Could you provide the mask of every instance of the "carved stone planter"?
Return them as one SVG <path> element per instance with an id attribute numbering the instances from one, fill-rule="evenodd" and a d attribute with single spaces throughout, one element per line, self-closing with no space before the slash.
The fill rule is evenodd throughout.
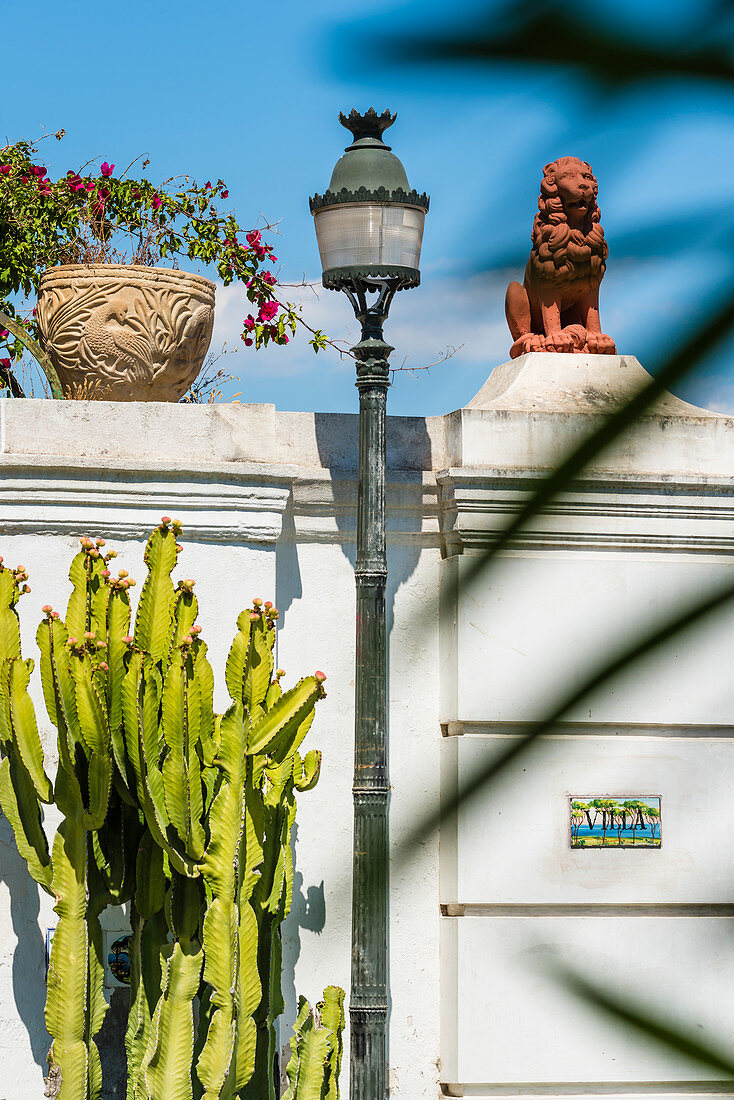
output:
<path id="1" fill-rule="evenodd" d="M 200 276 L 175 270 L 120 264 L 64 265 L 47 270 L 41 277 L 37 317 L 42 336 L 41 343 L 55 367 L 67 396 L 122 401 L 179 401 L 199 373 L 211 340 L 214 316 L 215 284 Z"/>

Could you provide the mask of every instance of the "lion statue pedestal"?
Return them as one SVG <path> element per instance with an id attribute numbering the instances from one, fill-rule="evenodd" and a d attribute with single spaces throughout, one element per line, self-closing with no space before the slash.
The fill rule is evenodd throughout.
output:
<path id="1" fill-rule="evenodd" d="M 514 342 L 510 351 L 511 359 L 533 351 L 616 354 L 614 340 L 602 331 L 599 316 L 599 287 L 604 274 L 608 250 L 601 224 L 597 201 L 598 186 L 589 164 L 574 157 L 563 157 L 545 166 L 532 234 L 532 248 L 522 283 L 510 282 L 506 296 L 506 316 Z"/>

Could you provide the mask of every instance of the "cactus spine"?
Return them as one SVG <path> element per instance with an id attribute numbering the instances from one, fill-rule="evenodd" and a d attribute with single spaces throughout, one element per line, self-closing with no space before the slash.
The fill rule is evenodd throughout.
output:
<path id="1" fill-rule="evenodd" d="M 144 557 L 148 569 L 132 629 L 128 574 L 111 577 L 103 541 L 84 538 L 69 570 L 73 588 L 64 620 L 48 606 L 37 633 L 44 700 L 58 734 L 59 769 L 53 786 L 43 770 L 43 755 L 27 686 L 34 664 L 22 658 L 16 605 L 28 579 L 23 569 L 0 569 L 0 803 L 32 875 L 55 898 L 58 920 L 49 968 L 46 1020 L 52 1043 L 48 1061 L 61 1077 L 60 1100 L 95 1100 L 101 1092 L 101 1067 L 94 1038 L 104 1019 L 102 938 L 99 916 L 107 905 L 131 901 L 131 1005 L 126 1038 L 128 1071 L 127 1100 L 274 1099 L 275 1020 L 283 1010 L 280 976 L 280 925 L 290 909 L 292 889 L 290 834 L 296 811 L 296 792 L 309 790 L 319 780 L 320 752 L 299 753 L 323 690 L 323 675 L 307 676 L 284 694 L 272 666 L 277 610 L 259 600 L 240 614 L 224 674 L 232 704 L 222 717 L 213 712 L 213 674 L 197 622 L 198 607 L 191 579 L 172 583 L 182 525 L 165 518 L 149 537 Z M 64 815 L 50 851 L 43 829 L 41 804 L 54 801 Z M 323 1096 L 335 1100 L 339 1065 L 331 1058 L 322 1065 Z M 333 1022 L 336 1002 L 330 993 L 324 1012 Z"/>

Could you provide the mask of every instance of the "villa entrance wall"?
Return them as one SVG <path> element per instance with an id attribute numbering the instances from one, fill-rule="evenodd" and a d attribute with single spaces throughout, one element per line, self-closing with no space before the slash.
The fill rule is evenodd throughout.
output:
<path id="1" fill-rule="evenodd" d="M 726 1043 L 733 1021 L 734 915 L 728 880 L 734 845 L 734 690 L 731 686 L 734 608 L 724 610 L 572 708 L 552 731 L 437 833 L 408 841 L 417 822 L 509 744 L 632 630 L 646 629 L 713 584 L 734 577 L 734 421 L 670 398 L 523 531 L 480 578 L 468 578 L 473 565 L 555 462 L 645 375 L 634 358 L 530 355 L 498 368 L 468 407 L 440 417 L 388 419 L 388 598 L 391 803 L 390 1028 L 391 1095 L 420 1100 L 441 1096 L 706 1095 L 724 1094 L 711 1075 L 616 1031 L 559 985 L 550 970 L 550 951 L 636 1003 L 660 1005 L 706 1041 Z M 323 774 L 316 789 L 299 797 L 293 912 L 284 928 L 284 1043 L 299 993 L 315 1001 L 327 983 L 349 984 L 351 876 L 356 416 L 278 411 L 273 405 L 181 406 L 0 400 L 0 554 L 29 570 L 32 592 L 20 604 L 25 656 L 35 656 L 35 630 L 45 602 L 63 609 L 69 594 L 68 565 L 82 535 L 101 535 L 140 583 L 145 536 L 164 513 L 184 522 L 181 576 L 196 577 L 201 622 L 217 682 L 215 705 L 225 707 L 223 668 L 237 613 L 255 596 L 274 600 L 280 611 L 277 657 L 289 683 L 318 667 L 327 673 L 326 697 L 308 739 L 323 751 Z M 8 823 L 0 819 L 0 1097 L 25 1100 L 40 1081 L 46 1052 L 44 936 L 55 920 L 49 897 L 38 895 L 16 853 Z M 570 799 L 661 799 L 661 847 L 571 848 Z M 124 1014 L 124 990 L 110 990 L 117 1029 L 107 1027 L 105 1057 L 113 1059 Z M 35 676 L 34 700 L 51 769 L 54 741 Z M 124 914 L 108 911 L 109 931 L 124 927 Z"/>

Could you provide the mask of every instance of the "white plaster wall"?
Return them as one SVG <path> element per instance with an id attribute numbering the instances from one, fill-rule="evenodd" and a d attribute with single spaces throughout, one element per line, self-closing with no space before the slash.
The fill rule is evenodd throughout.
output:
<path id="1" fill-rule="evenodd" d="M 238 611 L 255 596 L 273 599 L 280 610 L 276 662 L 286 670 L 285 685 L 318 668 L 327 672 L 327 693 L 308 741 L 323 751 L 323 773 L 316 790 L 300 795 L 293 911 L 284 928 L 284 990 L 287 1007 L 280 1034 L 286 1044 L 299 993 L 316 1002 L 329 982 L 350 988 L 354 649 L 354 597 L 356 418 L 275 412 L 273 406 L 187 407 L 36 402 L 0 402 L 0 551 L 8 564 L 22 563 L 29 569 L 32 592 L 20 604 L 24 654 L 36 657 L 35 632 L 45 602 L 63 610 L 69 595 L 68 566 L 82 535 L 102 536 L 119 553 L 115 563 L 142 583 L 144 538 L 163 513 L 182 519 L 184 530 L 178 576 L 196 578 L 202 628 L 215 672 L 215 706 L 225 709 L 224 665 Z M 391 835 L 397 845 L 422 805 L 437 794 L 439 755 L 436 579 L 439 553 L 432 452 L 443 463 L 442 425 L 402 419 L 391 423 L 388 527 L 392 802 Z M 438 967 L 439 907 L 437 838 L 396 861 L 391 878 L 391 1089 L 411 1099 L 436 1096 L 439 1072 Z M 8 823 L 0 819 L 0 1092 L 2 1100 L 27 1100 L 30 1080 L 39 1085 L 49 1041 L 42 1021 L 45 994 L 43 933 L 56 922 L 49 897 L 37 893 L 16 853 Z M 31 686 L 49 764 L 53 769 L 55 732 L 46 718 L 38 677 Z M 111 910 L 104 919 L 111 929 L 121 927 L 125 916 Z M 348 1080 L 348 1032 L 343 1077 L 345 1093 Z"/>
<path id="2" fill-rule="evenodd" d="M 715 1047 L 726 1051 L 733 1020 L 731 858 L 734 695 L 730 679 L 734 611 L 730 605 L 643 658 L 564 714 L 564 719 L 441 828 L 441 950 L 442 1080 L 449 1096 L 718 1096 L 730 1091 L 708 1070 L 613 1025 L 575 997 L 549 970 L 549 957 L 558 957 L 635 1008 L 648 1006 Z M 713 589 L 734 580 L 732 489 L 734 423 L 670 398 L 529 524 L 476 580 L 468 582 L 479 556 L 522 506 L 547 469 L 600 425 L 604 409 L 645 381 L 634 359 L 610 367 L 572 356 L 530 356 L 498 370 L 467 408 L 448 418 L 446 470 L 437 472 L 446 557 L 440 567 L 446 607 L 441 622 L 442 795 L 447 801 L 515 743 L 529 722 L 542 718 L 623 647 Z M 570 850 L 569 797 L 621 797 L 662 796 L 662 847 L 658 850 Z"/>
<path id="3" fill-rule="evenodd" d="M 599 416 L 645 374 L 631 357 L 531 356 L 507 369 L 464 410 L 431 419 L 395 418 L 388 429 L 388 596 L 391 796 L 390 1033 L 391 1093 L 419 1100 L 445 1095 L 488 1097 L 599 1095 L 702 1097 L 720 1094 L 710 1074 L 665 1059 L 626 1036 L 613 1036 L 534 969 L 538 944 L 556 943 L 579 964 L 591 960 L 614 988 L 692 1007 L 707 1037 L 732 1026 L 729 869 L 732 861 L 732 611 L 719 615 L 598 693 L 442 830 L 407 843 L 418 822 L 542 711 L 568 682 L 577 683 L 631 623 L 650 624 L 708 586 L 732 577 L 734 421 L 670 400 L 513 541 L 488 576 L 439 608 L 440 587 L 466 572 L 558 456 L 600 423 Z M 327 982 L 349 986 L 351 884 L 356 417 L 278 411 L 273 405 L 196 407 L 0 401 L 0 554 L 30 569 L 32 593 L 21 602 L 25 655 L 33 656 L 41 605 L 67 603 L 69 561 L 81 534 L 101 534 L 140 583 L 145 533 L 167 512 L 185 523 L 180 576 L 193 576 L 217 684 L 217 706 L 226 706 L 222 672 L 237 613 L 255 595 L 274 599 L 281 612 L 276 654 L 289 682 L 320 667 L 329 677 L 309 742 L 324 751 L 321 783 L 300 798 L 293 912 L 284 929 L 285 1043 L 298 992 L 316 1001 Z M 42 930 L 54 923 L 48 898 L 38 899 L 0 819 L 0 1098 L 24 1100 L 39 1081 L 45 1052 Z M 662 794 L 664 846 L 658 851 L 569 851 L 567 796 L 591 793 Z M 36 680 L 33 696 L 52 765 L 52 741 Z M 710 843 L 712 817 L 720 839 Z"/>

